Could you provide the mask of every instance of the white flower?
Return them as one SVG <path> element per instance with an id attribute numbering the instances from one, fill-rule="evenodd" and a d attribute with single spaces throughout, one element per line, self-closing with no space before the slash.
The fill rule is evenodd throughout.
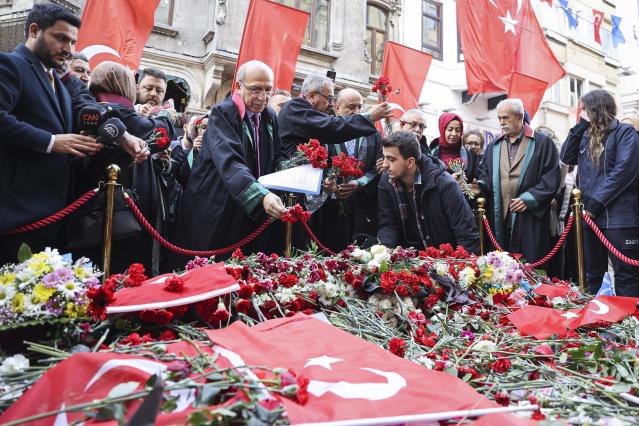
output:
<path id="1" fill-rule="evenodd" d="M 388 252 L 384 252 L 384 253 L 375 254 L 373 260 L 374 258 L 374 261 L 380 264 L 385 261 L 387 262 L 390 261 L 391 257 L 389 253 Z"/>
<path id="2" fill-rule="evenodd" d="M 422 365 L 428 369 L 433 369 L 435 366 L 435 362 L 431 359 L 425 356 L 423 356 L 419 358 L 415 361 Z"/>
<path id="3" fill-rule="evenodd" d="M 372 260 L 370 260 L 367 265 L 369 269 L 369 270 L 373 270 L 374 268 L 378 268 L 381 266 L 379 262 L 378 262 L 374 259 Z"/>
<path id="4" fill-rule="evenodd" d="M 5 306 L 10 304 L 16 292 L 15 288 L 11 285 L 6 286 L 0 285 L 0 306 Z"/>
<path id="5" fill-rule="evenodd" d="M 437 261 L 434 265 L 435 272 L 439 275 L 444 276 L 448 275 L 449 267 L 448 263 L 440 261 Z"/>
<path id="6" fill-rule="evenodd" d="M 73 298 L 75 294 L 81 290 L 77 282 L 72 281 L 68 281 L 65 283 L 57 286 L 57 289 L 67 298 Z"/>
<path id="7" fill-rule="evenodd" d="M 474 282 L 476 278 L 475 271 L 474 269 L 470 267 L 466 267 L 466 268 L 459 272 L 459 282 L 463 289 L 467 289 Z"/>
<path id="8" fill-rule="evenodd" d="M 351 257 L 359 261 L 366 262 L 367 262 L 372 259 L 372 257 L 371 253 L 365 250 L 359 249 L 361 248 L 355 248 L 351 254 Z"/>
<path id="9" fill-rule="evenodd" d="M 557 307 L 562 305 L 566 303 L 566 300 L 561 297 L 555 297 L 551 299 L 551 304 L 554 306 L 552 307 Z"/>
<path id="10" fill-rule="evenodd" d="M 374 256 L 375 256 L 389 252 L 388 251 L 388 249 L 383 245 L 373 245 L 370 249 L 370 253 Z"/>
<path id="11" fill-rule="evenodd" d="M 496 344 L 493 342 L 489 340 L 480 340 L 473 344 L 472 349 L 479 351 L 489 352 L 493 352 L 496 348 Z"/>
<path id="12" fill-rule="evenodd" d="M 17 375 L 21 373 L 29 367 L 29 361 L 26 357 L 21 354 L 18 354 L 11 357 L 5 359 L 0 366 L 0 375 L 7 376 L 13 375 Z"/>

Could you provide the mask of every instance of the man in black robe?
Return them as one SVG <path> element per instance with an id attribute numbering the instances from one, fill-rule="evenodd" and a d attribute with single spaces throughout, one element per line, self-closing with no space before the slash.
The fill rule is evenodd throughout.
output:
<path id="1" fill-rule="evenodd" d="M 363 114 L 358 113 L 346 116 L 335 116 L 327 114 L 334 102 L 334 85 L 331 79 L 324 76 L 309 74 L 302 84 L 301 95 L 284 104 L 278 116 L 281 142 L 277 157 L 279 161 L 289 159 L 294 155 L 298 144 L 307 142 L 311 139 L 317 139 L 323 144 L 339 144 L 356 138 L 374 135 L 377 131 L 374 122 L 390 115 L 391 107 L 386 103 L 375 105 L 367 112 Z"/>
<path id="2" fill-rule="evenodd" d="M 334 251 L 340 251 L 353 241 L 354 236 L 360 234 L 375 235 L 377 231 L 377 184 L 379 180 L 376 165 L 377 158 L 381 158 L 381 135 L 377 132 L 372 135 L 359 137 L 343 143 L 328 145 L 329 159 L 342 153 L 355 157 L 363 163 L 364 176 L 345 182 L 340 182 L 335 191 L 326 201 L 319 212 L 319 218 L 320 240 Z M 335 103 L 335 111 L 338 117 L 350 116 L 360 113 L 363 105 L 363 98 L 359 92 L 351 88 L 345 88 L 338 93 Z"/>
<path id="3" fill-rule="evenodd" d="M 527 262 L 535 262 L 547 254 L 551 248 L 550 221 L 550 204 L 560 184 L 560 173 L 557 148 L 549 137 L 533 130 L 524 123 L 524 109 L 520 99 L 507 99 L 499 103 L 497 109 L 502 135 L 493 142 L 488 145 L 478 172 L 479 178 L 478 182 L 487 201 L 487 215 L 497 240 L 504 250 L 515 253 L 521 253 Z"/>
<path id="4" fill-rule="evenodd" d="M 275 171 L 275 153 L 279 144 L 277 119 L 273 110 L 267 107 L 268 99 L 273 89 L 273 72 L 265 63 L 250 60 L 238 69 L 234 95 L 218 104 L 211 109 L 202 147 L 193 164 L 193 168 L 184 191 L 178 216 L 175 237 L 176 244 L 187 249 L 206 250 L 226 247 L 240 240 L 260 226 L 267 216 L 278 219 L 285 213 L 285 208 L 280 198 L 260 184 L 257 179 L 261 176 Z M 243 248 L 244 252 L 267 251 L 275 238 L 269 242 L 268 235 L 272 230 L 267 229 L 262 236 Z M 187 259 L 181 256 L 171 262 L 173 267 L 182 268 Z"/>

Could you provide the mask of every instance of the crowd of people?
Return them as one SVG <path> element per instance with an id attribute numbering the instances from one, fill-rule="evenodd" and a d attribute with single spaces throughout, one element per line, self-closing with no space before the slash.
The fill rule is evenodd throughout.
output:
<path id="1" fill-rule="evenodd" d="M 29 232 L 11 235 L 10 230 L 53 214 L 107 179 L 107 165 L 117 164 L 121 170 L 119 181 L 154 227 L 175 245 L 196 251 L 230 246 L 256 229 L 268 216 L 275 221 L 258 237 L 243 248 L 244 253 L 284 251 L 284 226 L 279 220 L 287 211 L 283 195 L 265 188 L 257 178 L 277 171 L 296 154 L 297 146 L 315 138 L 328 149 L 329 159 L 344 153 L 361 161 L 364 175 L 349 180 L 325 176 L 322 186 L 323 202 L 309 221 L 318 238 L 336 252 L 353 243 L 368 247 L 375 243 L 421 249 L 446 243 L 479 253 L 479 231 L 474 213 L 478 196 L 486 199 L 486 214 L 500 247 L 533 263 L 546 255 L 562 233 L 569 216 L 572 188 L 581 188 L 585 210 L 622 254 L 639 260 L 639 138 L 636 121 L 618 121 L 614 96 L 602 89 L 584 94 L 580 119 L 564 140 L 545 125 L 534 129 L 520 99 L 504 99 L 495 109 L 502 134 L 488 144 L 479 130 L 465 128 L 463 116 L 448 112 L 438 116 L 439 136 L 429 142 L 425 136 L 426 116 L 418 107 L 407 110 L 399 120 L 393 119 L 391 106 L 384 101 L 363 112 L 364 100 L 359 91 L 347 87 L 337 92 L 331 78 L 310 74 L 303 82 L 299 96 L 274 88 L 273 70 L 260 61 L 248 61 L 238 68 L 232 93 L 205 115 L 179 114 L 165 97 L 168 77 L 159 69 L 146 68 L 137 75 L 117 62 L 102 62 L 91 70 L 87 58 L 72 51 L 81 21 L 60 6 L 38 3 L 26 18 L 25 43 L 0 58 L 0 264 L 14 262 L 22 242 L 37 251 L 49 245 L 101 262 L 103 191 L 66 220 Z M 120 196 L 115 207 L 111 271 L 122 272 L 130 263 L 141 262 L 151 274 L 182 268 L 188 258 L 163 249 L 136 221 Z M 611 260 L 617 295 L 639 296 L 639 269 L 613 257 L 589 228 L 584 227 L 588 292 L 597 293 Z M 126 131 L 110 142 L 81 128 L 79 117 L 86 108 L 96 108 L 122 123 Z M 566 247 L 541 269 L 561 278 L 576 278 L 571 247 Z M 294 230 L 295 247 L 305 250 L 310 240 L 301 228 Z M 375 123 L 388 119 L 394 131 L 383 138 Z M 160 147 L 158 136 L 173 142 Z M 295 201 L 304 205 L 307 200 L 301 195 Z"/>

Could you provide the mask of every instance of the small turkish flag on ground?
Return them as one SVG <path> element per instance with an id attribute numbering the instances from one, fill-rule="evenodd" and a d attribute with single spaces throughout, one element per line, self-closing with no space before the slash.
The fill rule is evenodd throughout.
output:
<path id="1" fill-rule="evenodd" d="M 557 297 L 565 297 L 570 294 L 571 290 L 570 286 L 560 285 L 554 285 L 542 284 L 534 289 L 534 293 L 538 295 L 543 295 L 551 299 Z"/>
<path id="2" fill-rule="evenodd" d="M 247 14 L 237 62 L 236 71 L 242 64 L 251 60 L 258 60 L 263 62 L 273 69 L 275 79 L 274 88 L 290 90 L 293 82 L 297 62 L 309 16 L 306 12 L 267 0 L 251 0 Z"/>
<path id="3" fill-rule="evenodd" d="M 224 264 L 222 262 L 187 271 L 178 276 L 184 279 L 185 283 L 183 290 L 176 292 L 165 290 L 164 285 L 167 279 L 176 274 L 165 274 L 146 280 L 139 286 L 120 289 L 114 294 L 115 299 L 107 308 L 107 314 L 134 312 L 150 309 L 162 309 L 194 303 L 220 296 L 239 290 L 240 286 L 233 277 L 227 274 Z"/>
<path id="4" fill-rule="evenodd" d="M 595 41 L 601 45 L 602 43 L 600 32 L 600 28 L 603 21 L 604 16 L 604 12 L 602 11 L 597 10 L 593 9 L 592 11 L 593 15 L 594 35 L 594 37 Z"/>
<path id="5" fill-rule="evenodd" d="M 349 424 L 370 424 L 383 418 L 386 425 L 401 422 L 398 416 L 499 407 L 461 380 L 448 374 L 427 369 L 413 362 L 396 356 L 377 346 L 311 317 L 298 315 L 290 318 L 270 320 L 250 328 L 243 323 L 236 322 L 224 329 L 207 331 L 209 338 L 219 347 L 236 354 L 236 361 L 243 365 L 258 365 L 270 368 L 284 367 L 309 378 L 307 404 L 301 405 L 287 399 L 283 401 L 290 420 L 294 424 L 350 420 Z M 513 416 L 505 416 L 512 421 L 500 424 L 519 424 L 519 419 Z"/>
<path id="6" fill-rule="evenodd" d="M 516 72 L 512 74 L 511 81 L 508 93 L 508 98 L 518 98 L 522 100 L 525 109 L 529 114 L 531 119 L 533 118 L 537 111 L 548 86 L 547 82 Z"/>
<path id="7" fill-rule="evenodd" d="M 388 77 L 394 90 L 399 89 L 399 93 L 390 95 L 390 102 L 398 105 L 402 107 L 404 111 L 414 108 L 417 108 L 419 100 L 432 60 L 432 55 L 393 42 L 387 41 L 384 47 L 384 53 L 382 69 L 382 75 Z"/>
<path id="8" fill-rule="evenodd" d="M 76 49 L 86 55 L 89 60 L 92 70 L 99 63 L 106 60 L 118 62 L 134 70 L 138 69 L 142 52 L 154 23 L 154 14 L 160 0 L 87 0 L 82 17 L 82 24 L 79 31 Z"/>
<path id="9" fill-rule="evenodd" d="M 510 90 L 512 73 L 519 73 L 546 82 L 549 87 L 565 75 L 565 71 L 554 55 L 547 42 L 535 15 L 529 0 L 457 0 L 457 17 L 464 57 L 469 93 L 504 92 Z"/>
<path id="10" fill-rule="evenodd" d="M 555 334 L 560 334 L 579 327 L 596 323 L 600 321 L 617 322 L 621 320 L 626 316 L 635 312 L 639 299 L 619 296 L 600 296 L 590 301 L 584 308 L 565 311 L 542 307 L 529 305 L 518 310 L 508 316 L 509 320 L 515 325 L 520 332 L 543 340 Z"/>

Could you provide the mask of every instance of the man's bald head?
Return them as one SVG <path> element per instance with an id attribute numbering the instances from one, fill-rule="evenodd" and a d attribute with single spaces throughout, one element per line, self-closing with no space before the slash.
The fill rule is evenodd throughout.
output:
<path id="1" fill-rule="evenodd" d="M 346 116 L 350 115 L 359 114 L 362 108 L 363 104 L 363 99 L 361 95 L 357 90 L 350 88 L 346 88 L 338 92 L 335 103 L 335 111 L 338 116 Z"/>
<path id="2" fill-rule="evenodd" d="M 261 113 L 267 105 L 273 90 L 274 76 L 272 69 L 267 65 L 261 61 L 253 60 L 245 63 L 238 69 L 236 78 L 235 89 L 244 102 L 248 110 L 254 113 Z"/>

